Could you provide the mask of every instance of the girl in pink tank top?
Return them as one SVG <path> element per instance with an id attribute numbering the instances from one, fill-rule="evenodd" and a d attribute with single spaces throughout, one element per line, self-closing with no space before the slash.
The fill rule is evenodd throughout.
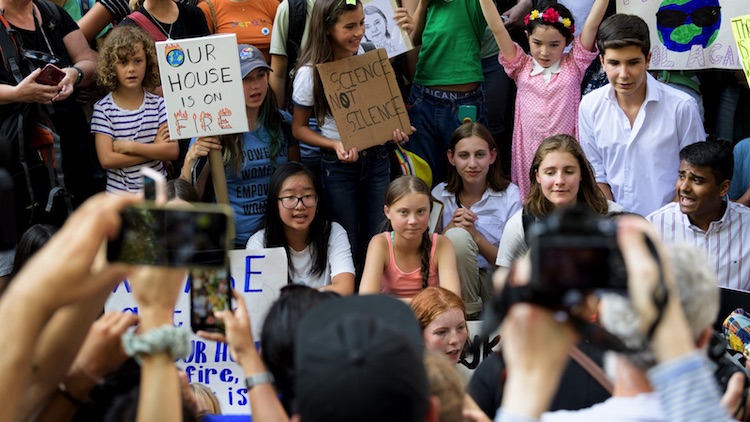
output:
<path id="1" fill-rule="evenodd" d="M 409 300 L 427 286 L 438 286 L 448 289 L 460 296 L 460 284 L 457 273 L 455 253 L 449 240 L 443 236 L 429 233 L 428 229 L 432 200 L 429 188 L 422 180 L 412 176 L 402 176 L 390 183 L 387 190 L 384 209 L 388 222 L 388 231 L 373 237 L 369 245 L 360 290 L 361 294 L 387 293 L 400 298 Z"/>

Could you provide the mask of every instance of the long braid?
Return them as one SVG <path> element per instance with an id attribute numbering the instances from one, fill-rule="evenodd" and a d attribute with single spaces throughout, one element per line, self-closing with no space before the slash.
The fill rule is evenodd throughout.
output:
<path id="1" fill-rule="evenodd" d="M 432 244 L 431 235 L 427 229 L 422 236 L 422 240 L 420 248 L 421 256 L 422 285 L 423 290 L 428 286 L 428 281 L 430 269 L 430 252 L 432 248 Z"/>

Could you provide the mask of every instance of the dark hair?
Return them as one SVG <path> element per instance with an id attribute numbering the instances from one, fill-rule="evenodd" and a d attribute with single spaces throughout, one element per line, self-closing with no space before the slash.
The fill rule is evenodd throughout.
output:
<path id="1" fill-rule="evenodd" d="M 193 185 L 185 180 L 180 178 L 177 179 L 169 180 L 166 185 L 167 200 L 180 199 L 189 202 L 201 202 L 199 194 Z"/>
<path id="2" fill-rule="evenodd" d="M 47 243 L 52 236 L 57 232 L 58 228 L 54 226 L 46 224 L 36 224 L 29 227 L 22 235 L 17 246 L 11 275 L 11 279 L 16 275 L 30 258 Z"/>
<path id="3" fill-rule="evenodd" d="M 287 258 L 291 269 L 291 254 L 284 229 L 284 224 L 281 220 L 279 212 L 279 194 L 283 184 L 288 178 L 300 174 L 307 176 L 312 182 L 318 197 L 316 213 L 309 228 L 306 244 L 310 246 L 312 266 L 309 271 L 310 276 L 321 276 L 326 268 L 328 248 L 331 226 L 328 220 L 322 193 L 323 191 L 319 181 L 308 167 L 298 162 L 288 162 L 276 169 L 270 178 L 265 217 L 265 247 L 284 247 L 287 253 Z"/>
<path id="4" fill-rule="evenodd" d="M 388 21 L 386 17 L 382 11 L 377 7 L 371 5 L 367 5 L 369 6 L 364 7 L 363 11 L 365 15 L 380 14 L 384 21 L 385 31 L 385 35 L 386 39 L 390 39 L 391 37 L 388 27 Z M 369 41 L 370 39 L 365 32 L 364 38 Z"/>
<path id="5" fill-rule="evenodd" d="M 680 160 L 688 163 L 694 166 L 709 167 L 715 179 L 715 184 L 720 184 L 726 180 L 731 180 L 733 175 L 734 165 L 734 159 L 732 147 L 729 143 L 714 141 L 708 141 L 704 142 L 697 142 L 687 146 L 680 150 L 679 155 Z"/>
<path id="6" fill-rule="evenodd" d="M 640 48 L 645 57 L 648 57 L 651 48 L 649 28 L 645 21 L 640 17 L 635 15 L 619 14 L 615 14 L 605 19 L 601 24 L 598 30 L 597 37 L 597 44 L 601 56 L 605 55 L 607 49 L 620 49 L 632 46 Z"/>
<path id="7" fill-rule="evenodd" d="M 261 332 L 262 358 L 266 366 L 275 378 L 275 385 L 281 397 L 281 402 L 288 414 L 292 415 L 292 405 L 294 398 L 295 375 L 294 371 L 295 339 L 297 330 L 300 322 L 307 312 L 317 305 L 335 297 L 310 287 L 302 285 L 290 285 L 282 288 L 281 296 L 270 308 L 264 322 Z"/>
<path id="8" fill-rule="evenodd" d="M 476 136 L 484 140 L 488 145 L 489 150 L 499 152 L 493 137 L 487 128 L 479 122 L 466 122 L 457 128 L 452 135 L 447 149 L 455 153 L 456 145 L 462 140 L 472 136 Z M 502 192 L 509 186 L 510 181 L 504 178 L 501 172 L 500 158 L 499 154 L 494 163 L 490 164 L 487 175 L 486 181 L 488 186 L 495 191 Z M 456 194 L 462 189 L 463 181 L 454 166 L 449 166 L 449 170 L 446 179 L 446 191 Z"/>
<path id="9" fill-rule="evenodd" d="M 408 194 L 412 193 L 423 194 L 427 196 L 431 211 L 433 206 L 432 197 L 430 189 L 424 181 L 414 176 L 403 175 L 390 182 L 387 189 L 384 206 L 390 207 L 396 202 Z M 422 288 L 427 287 L 430 267 L 430 252 L 432 248 L 432 240 L 428 229 L 422 235 L 422 240 L 420 246 L 422 281 Z M 389 219 L 386 225 L 386 231 L 392 231 L 393 229 Z"/>
<path id="10" fill-rule="evenodd" d="M 536 12 L 540 15 L 535 19 L 529 19 L 525 27 L 525 29 L 530 37 L 536 28 L 542 26 L 546 26 L 553 27 L 559 31 L 565 38 L 567 43 L 571 42 L 574 37 L 574 17 L 568 8 L 556 1 L 546 1 L 538 5 L 532 13 Z M 567 27 L 561 22 L 551 22 L 543 18 L 542 15 L 549 12 L 547 11 L 551 9 L 557 13 L 561 18 L 570 20 L 569 26 Z"/>
<path id="11" fill-rule="evenodd" d="M 306 65 L 311 65 L 313 72 L 313 112 L 316 117 L 319 126 L 322 126 L 325 115 L 330 113 L 330 107 L 326 98 L 316 65 L 333 61 L 334 59 L 333 51 L 327 31 L 333 28 L 342 14 L 362 7 L 361 1 L 357 0 L 355 5 L 343 0 L 315 0 L 313 8 L 310 23 L 309 37 L 301 52 L 296 68 Z"/>
<path id="12" fill-rule="evenodd" d="M 545 138 L 536 151 L 529 171 L 530 189 L 524 208 L 527 213 L 539 217 L 547 216 L 556 208 L 544 195 L 540 185 L 536 180 L 537 173 L 542 162 L 549 153 L 556 152 L 570 153 L 578 162 L 581 173 L 581 179 L 577 195 L 577 203 L 585 206 L 593 212 L 604 215 L 608 212 L 608 202 L 597 185 L 592 168 L 577 140 L 570 135 L 560 134 Z"/>

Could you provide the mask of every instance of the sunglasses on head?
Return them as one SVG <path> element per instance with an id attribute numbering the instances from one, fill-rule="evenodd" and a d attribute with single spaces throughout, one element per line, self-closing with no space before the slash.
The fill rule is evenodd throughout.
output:
<path id="1" fill-rule="evenodd" d="M 658 25 L 663 27 L 674 28 L 681 26 L 687 22 L 689 16 L 693 24 L 701 28 L 711 26 L 717 23 L 720 17 L 720 6 L 706 6 L 697 9 L 690 13 L 679 10 L 672 9 L 659 11 L 656 15 Z"/>

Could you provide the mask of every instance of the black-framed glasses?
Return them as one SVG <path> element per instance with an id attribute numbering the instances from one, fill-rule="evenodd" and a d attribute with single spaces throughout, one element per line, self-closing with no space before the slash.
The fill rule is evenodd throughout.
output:
<path id="1" fill-rule="evenodd" d="M 679 10 L 672 9 L 659 11 L 656 15 L 658 25 L 668 28 L 676 28 L 686 23 L 689 16 L 693 24 L 701 28 L 711 26 L 717 23 L 720 18 L 721 6 L 706 6 L 697 9 L 690 13 Z"/>
<path id="2" fill-rule="evenodd" d="M 318 196 L 315 194 L 310 194 L 299 197 L 295 196 L 290 196 L 282 197 L 278 198 L 284 208 L 289 209 L 295 209 L 300 202 L 306 207 L 309 208 L 317 205 L 318 201 Z"/>

